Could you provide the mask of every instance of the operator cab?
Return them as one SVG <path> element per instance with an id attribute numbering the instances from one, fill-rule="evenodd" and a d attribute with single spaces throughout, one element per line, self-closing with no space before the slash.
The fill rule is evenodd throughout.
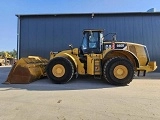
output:
<path id="1" fill-rule="evenodd" d="M 83 34 L 84 36 L 83 35 L 83 40 L 80 48 L 82 53 L 84 54 L 88 54 L 93 53 L 98 54 L 102 52 L 103 40 L 103 30 L 84 30 Z"/>

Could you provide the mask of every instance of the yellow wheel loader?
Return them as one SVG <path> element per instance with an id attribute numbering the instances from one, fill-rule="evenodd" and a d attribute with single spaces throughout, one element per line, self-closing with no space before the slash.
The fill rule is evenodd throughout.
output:
<path id="1" fill-rule="evenodd" d="M 111 84 L 118 85 L 125 85 L 129 84 L 132 80 L 134 76 L 135 72 L 138 72 L 138 76 L 142 70 L 145 77 L 146 72 L 154 71 L 157 67 L 155 62 L 150 62 L 149 54 L 148 54 L 146 46 L 139 44 L 127 42 L 120 42 L 116 41 L 116 34 L 113 34 L 113 40 L 104 40 L 105 36 L 103 34 L 104 30 L 93 30 L 83 30 L 83 38 L 81 46 L 79 48 L 75 48 L 71 45 L 69 45 L 70 49 L 59 52 L 50 52 L 50 58 L 49 63 L 47 60 L 40 58 L 33 58 L 35 57 L 27 58 L 22 58 L 22 60 L 19 60 L 12 69 L 8 77 L 7 82 L 12 83 L 29 83 L 36 79 L 39 79 L 40 77 L 45 75 L 55 83 L 65 83 L 71 80 L 75 74 L 76 76 L 80 75 L 91 75 L 95 77 L 93 78 L 103 79 Z"/>
<path id="2" fill-rule="evenodd" d="M 72 79 L 73 75 L 92 75 L 96 78 L 103 78 L 110 83 L 116 85 L 125 85 L 129 84 L 132 80 L 135 72 L 138 72 L 138 76 L 141 70 L 143 73 L 144 77 L 146 72 L 154 71 L 157 67 L 155 62 L 150 62 L 150 61 L 146 46 L 139 44 L 132 43 L 128 42 L 117 42 L 116 39 L 116 34 L 113 34 L 113 40 L 109 41 L 105 40 L 103 34 L 103 30 L 84 30 L 83 35 L 83 40 L 81 45 L 80 48 L 73 48 L 71 44 L 70 46 L 70 50 L 65 50 L 57 53 L 51 52 L 50 55 L 50 60 L 48 64 L 47 63 L 46 71 L 48 78 L 52 80 L 55 83 L 65 83 Z"/>

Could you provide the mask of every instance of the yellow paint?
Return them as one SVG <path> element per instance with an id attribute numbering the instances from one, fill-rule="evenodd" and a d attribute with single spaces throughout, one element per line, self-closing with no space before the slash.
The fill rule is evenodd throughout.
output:
<path id="1" fill-rule="evenodd" d="M 121 65 L 119 65 L 115 67 L 113 72 L 115 77 L 119 79 L 124 79 L 128 74 L 128 70 L 125 66 Z"/>
<path id="2" fill-rule="evenodd" d="M 144 46 L 138 44 L 128 43 L 128 50 L 131 51 L 134 55 L 135 53 L 135 55 L 137 58 L 139 62 L 139 65 L 142 66 L 146 66 L 147 60 L 148 60 L 147 57 L 144 47 Z"/>
<path id="3" fill-rule="evenodd" d="M 82 61 L 79 60 L 78 52 L 77 54 L 78 50 L 79 49 L 73 49 L 73 53 L 74 53 L 73 55 L 71 50 L 66 50 L 61 52 L 54 56 L 57 57 L 65 57 L 72 60 L 73 61 L 76 68 L 76 70 L 78 73 L 79 74 L 84 75 L 85 73 L 84 64 L 80 62 Z"/>
<path id="4" fill-rule="evenodd" d="M 64 66 L 60 64 L 56 64 L 52 69 L 52 72 L 55 77 L 61 77 L 65 74 L 65 70 Z"/>
<path id="5" fill-rule="evenodd" d="M 88 54 L 90 55 L 86 54 L 85 56 L 87 56 L 87 74 L 92 75 L 97 74 L 95 75 L 100 75 L 101 73 L 100 74 L 101 65 L 100 67 L 100 62 L 95 62 L 95 63 L 93 62 L 97 59 L 102 59 L 102 54 Z M 94 73 L 94 69 L 98 71 L 95 71 L 95 73 Z"/>
<path id="6" fill-rule="evenodd" d="M 150 72 L 156 70 L 157 68 L 156 62 L 155 61 L 151 61 L 150 63 L 149 61 L 149 64 L 145 66 L 141 66 L 138 68 L 137 69 L 137 70 L 142 71 Z"/>

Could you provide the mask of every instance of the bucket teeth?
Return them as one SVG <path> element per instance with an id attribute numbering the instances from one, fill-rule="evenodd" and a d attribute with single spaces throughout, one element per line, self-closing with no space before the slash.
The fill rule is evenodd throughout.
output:
<path id="1" fill-rule="evenodd" d="M 12 68 L 5 83 L 14 84 L 23 84 L 30 83 L 43 77 L 46 76 L 45 70 L 46 68 L 46 66 L 48 62 L 48 60 L 37 56 L 30 56 L 27 58 L 22 58 L 15 63 Z"/>

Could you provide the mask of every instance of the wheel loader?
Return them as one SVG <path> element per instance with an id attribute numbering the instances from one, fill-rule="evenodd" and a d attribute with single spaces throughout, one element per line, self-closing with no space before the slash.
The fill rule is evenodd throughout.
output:
<path id="1" fill-rule="evenodd" d="M 62 51 L 58 52 L 50 52 L 50 60 L 45 63 L 45 71 L 43 66 L 43 70 L 44 70 L 41 75 L 42 77 L 46 73 L 47 77 L 53 81 L 55 83 L 62 84 L 60 83 L 65 83 L 69 81 L 73 78 L 74 74 L 75 76 L 82 75 L 91 75 L 98 79 L 103 79 L 111 84 L 116 85 L 125 85 L 129 84 L 132 80 L 136 71 L 138 73 L 138 75 L 142 72 L 145 77 L 146 72 L 150 72 L 156 70 L 157 66 L 155 61 L 150 61 L 149 54 L 148 54 L 146 46 L 140 44 L 128 42 L 118 42 L 116 39 L 116 34 L 112 34 L 112 40 L 106 40 L 104 34 L 104 30 L 87 29 L 83 31 L 83 38 L 81 46 L 79 48 L 75 48 L 74 49 L 72 45 L 69 45 L 69 49 L 67 50 Z M 11 83 L 12 76 L 14 76 L 14 71 L 13 69 L 11 73 L 10 71 L 10 80 L 6 80 Z M 24 77 L 19 81 L 23 81 Z M 37 78 L 31 78 L 33 79 L 31 80 L 35 79 Z M 16 66 L 15 69 L 16 71 Z M 12 80 L 15 81 L 17 80 Z"/>

